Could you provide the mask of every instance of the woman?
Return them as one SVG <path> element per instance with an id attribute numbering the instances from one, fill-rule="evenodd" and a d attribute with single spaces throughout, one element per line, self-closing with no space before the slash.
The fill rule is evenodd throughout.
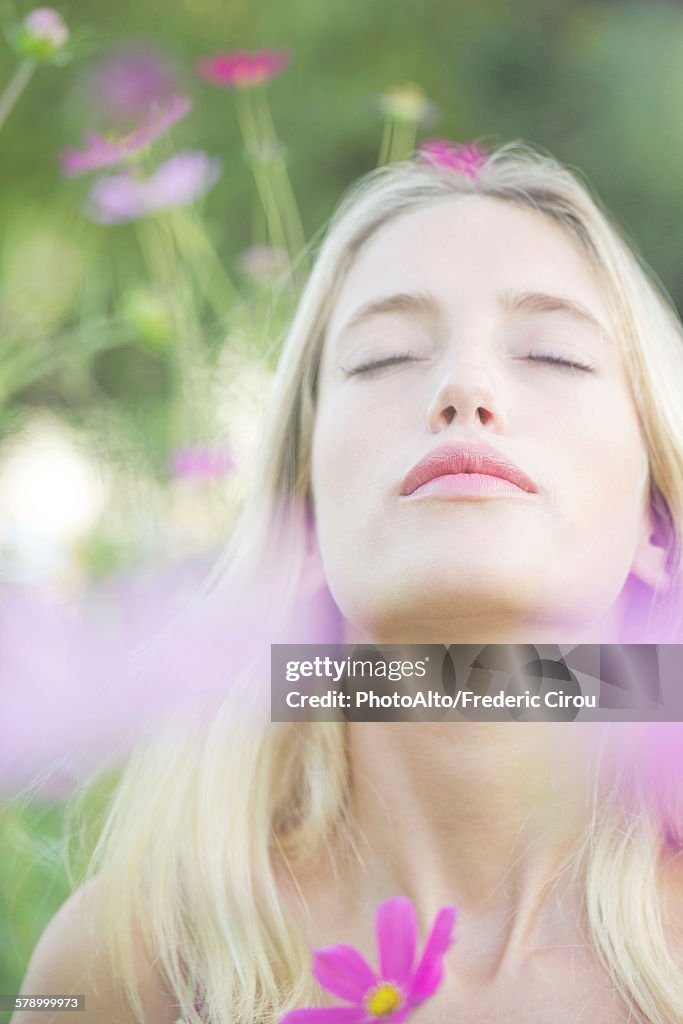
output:
<path id="1" fill-rule="evenodd" d="M 290 330 L 272 390 L 261 456 L 238 528 L 205 600 L 218 601 L 267 567 L 272 636 L 310 640 L 294 610 L 333 607 L 339 640 L 466 643 L 667 641 L 680 635 L 683 414 L 683 333 L 670 306 L 579 180 L 552 160 L 520 145 L 502 146 L 472 178 L 424 155 L 371 173 L 350 192 L 333 219 Z M 126 771 L 93 861 L 93 878 L 55 919 L 35 953 L 23 990 L 88 991 L 90 1020 L 169 1022 L 179 1016 L 235 1024 L 279 1021 L 286 1012 L 324 1002 L 310 975 L 310 948 L 348 942 L 372 959 L 374 908 L 392 895 L 410 896 L 424 929 L 444 903 L 459 906 L 458 946 L 448 959 L 446 980 L 422 1019 L 467 1022 L 483 1020 L 670 1024 L 683 1019 L 682 862 L 683 810 L 676 778 L 658 810 L 628 768 L 601 758 L 607 728 L 556 723 L 268 723 L 266 674 L 259 657 L 236 678 L 210 724 L 197 715 L 138 750 Z M 490 467 L 494 457 L 509 480 L 458 473 Z M 195 985 L 202 991 L 201 1019 L 192 1009 Z"/>

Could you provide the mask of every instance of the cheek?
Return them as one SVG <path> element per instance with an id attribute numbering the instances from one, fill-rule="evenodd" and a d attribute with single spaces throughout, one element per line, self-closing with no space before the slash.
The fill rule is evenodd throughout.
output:
<path id="1" fill-rule="evenodd" d="M 373 535 L 377 524 L 386 520 L 386 492 L 403 470 L 402 452 L 405 448 L 406 415 L 397 415 L 396 405 L 387 408 L 384 403 L 362 402 L 336 398 L 319 406 L 313 437 L 311 473 L 311 484 L 320 544 L 327 567 L 347 556 L 347 547 L 351 544 L 355 550 L 367 544 L 372 545 L 378 539 Z"/>
<path id="2" fill-rule="evenodd" d="M 548 449 L 555 464 L 548 468 L 557 495 L 569 515 L 587 525 L 598 524 L 602 530 L 597 540 L 609 543 L 609 531 L 614 530 L 621 541 L 632 532 L 639 522 L 645 498 L 648 476 L 648 458 L 635 412 L 627 396 L 605 394 L 602 401 L 578 407 L 560 423 L 556 422 L 555 429 L 548 438 Z"/>

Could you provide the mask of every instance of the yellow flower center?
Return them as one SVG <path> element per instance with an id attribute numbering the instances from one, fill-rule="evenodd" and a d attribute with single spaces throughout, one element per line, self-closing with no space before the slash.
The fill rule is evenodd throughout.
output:
<path id="1" fill-rule="evenodd" d="M 400 1009 L 403 999 L 400 991 L 392 983 L 383 983 L 371 993 L 366 1002 L 367 1009 L 374 1017 L 384 1017 L 389 1015 Z"/>

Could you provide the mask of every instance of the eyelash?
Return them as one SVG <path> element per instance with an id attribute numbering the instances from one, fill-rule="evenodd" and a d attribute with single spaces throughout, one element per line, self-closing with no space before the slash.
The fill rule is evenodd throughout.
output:
<path id="1" fill-rule="evenodd" d="M 419 361 L 422 357 L 412 352 L 404 352 L 389 356 L 379 360 L 366 362 L 350 369 L 343 371 L 349 376 L 366 372 L 407 360 Z"/>
<path id="2" fill-rule="evenodd" d="M 532 353 L 528 353 L 524 358 L 528 359 L 535 362 L 543 362 L 555 365 L 558 365 L 587 372 L 594 372 L 594 365 L 573 360 L 568 360 L 560 356 L 550 353 L 535 357 Z"/>
<path id="3" fill-rule="evenodd" d="M 379 360 L 367 362 L 345 371 L 347 376 L 365 373 L 409 360 L 420 361 L 424 358 L 410 351 L 389 356 Z M 568 360 L 560 356 L 551 353 L 539 356 L 529 353 L 523 358 L 533 362 L 538 362 L 561 366 L 586 372 L 594 372 L 594 366 L 574 360 Z"/>

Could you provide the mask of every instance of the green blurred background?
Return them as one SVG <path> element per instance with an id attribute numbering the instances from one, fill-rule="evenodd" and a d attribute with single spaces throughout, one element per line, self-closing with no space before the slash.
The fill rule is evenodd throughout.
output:
<path id="1" fill-rule="evenodd" d="M 231 92 L 207 85 L 194 71 L 196 60 L 220 50 L 291 48 L 293 62 L 266 90 L 307 238 L 321 229 L 343 190 L 377 163 L 383 129 L 382 94 L 412 81 L 432 104 L 416 136 L 482 141 L 488 147 L 517 138 L 542 146 L 587 177 L 681 309 L 683 305 L 683 7 L 678 0 L 514 0 L 424 0 L 419 4 L 389 0 L 352 0 L 340 5 L 308 0 L 87 0 L 59 8 L 79 40 L 68 66 L 40 68 L 0 134 L 0 578 L 28 580 L 76 594 L 89 581 L 154 558 L 207 559 L 225 536 L 241 495 L 273 353 L 296 296 L 275 275 L 245 271 L 244 251 L 268 239 Z M 193 98 L 193 112 L 172 130 L 173 146 L 203 150 L 223 160 L 223 176 L 201 204 L 181 220 L 107 227 L 89 222 L 82 210 L 90 181 L 63 179 L 57 159 L 61 147 L 80 144 L 94 117 L 89 77 L 112 50 L 133 46 L 164 55 L 176 71 L 180 90 Z M 17 992 L 35 941 L 68 892 L 62 803 L 37 796 L 29 801 L 8 794 L 0 811 L 0 993 Z M 217 438 L 234 454 L 235 473 L 202 485 L 169 473 L 169 459 L 181 444 L 212 443 Z M 0 90 L 10 78 L 17 61 L 8 46 L 0 44 Z M 96 791 L 91 803 L 94 823 L 103 805 Z M 190 363 L 200 369 L 190 383 L 184 373 Z M 28 4 L 12 9 L 19 18 L 31 9 Z"/>

